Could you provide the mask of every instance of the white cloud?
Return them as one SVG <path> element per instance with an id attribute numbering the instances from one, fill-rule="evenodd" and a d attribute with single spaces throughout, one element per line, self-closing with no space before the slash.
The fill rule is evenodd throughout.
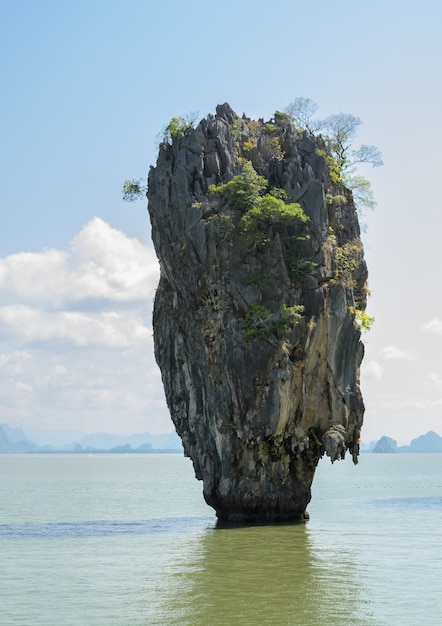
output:
<path id="1" fill-rule="evenodd" d="M 71 242 L 70 251 L 46 250 L 39 253 L 18 253 L 0 260 L 0 282 L 2 297 L 0 309 L 0 335 L 14 340 L 15 345 L 25 346 L 37 343 L 60 342 L 79 347 L 98 346 L 113 348 L 129 348 L 147 343 L 153 333 L 143 319 L 147 314 L 158 279 L 158 265 L 153 248 L 145 246 L 135 239 L 131 239 L 95 216 Z"/>
<path id="2" fill-rule="evenodd" d="M 4 353 L 0 354 L 0 371 L 4 374 L 20 374 L 23 370 L 25 362 L 30 360 L 32 358 L 29 352 L 23 351 L 15 350 L 9 353 Z"/>
<path id="3" fill-rule="evenodd" d="M 381 358 L 388 360 L 413 360 L 414 358 L 409 352 L 401 350 L 393 346 L 386 346 L 381 352 Z"/>
<path id="4" fill-rule="evenodd" d="M 0 322 L 1 334 L 15 340 L 23 345 L 51 342 L 64 342 L 81 347 L 101 346 L 111 348 L 121 348 L 136 347 L 147 343 L 153 332 L 145 324 L 139 315 L 135 314 L 131 311 L 118 312 L 108 311 L 97 313 L 89 313 L 74 311 L 65 311 L 61 312 L 47 311 L 24 305 L 11 305 L 0 308 Z"/>
<path id="5" fill-rule="evenodd" d="M 14 254 L 0 260 L 0 286 L 3 300 L 10 299 L 14 301 L 29 301 L 37 299 L 52 301 L 56 293 L 58 298 L 67 288 L 69 284 L 69 278 L 66 266 L 68 255 L 65 251 L 51 250 L 47 250 L 37 253 L 25 252 Z"/>
<path id="6" fill-rule="evenodd" d="M 438 334 L 442 335 L 442 321 L 438 318 L 434 318 L 433 320 L 423 326 L 422 325 L 422 330 L 426 330 Z"/>
<path id="7" fill-rule="evenodd" d="M 13 373 L 1 370 L 0 383 L 0 410 L 1 420 L 11 424 L 41 428 L 81 430 L 85 432 L 103 431 L 108 432 L 171 432 L 172 427 L 163 395 L 159 371 L 154 365 L 151 350 L 104 350 L 99 348 L 59 351 L 36 350 L 33 358 L 26 361 L 22 371 Z"/>
<path id="8" fill-rule="evenodd" d="M 79 265 L 72 274 L 74 298 L 79 299 L 92 298 L 101 298 L 121 302 L 135 301 L 146 298 L 151 293 L 158 281 L 159 274 L 158 263 L 153 248 L 145 246 L 135 239 L 131 239 L 119 231 L 111 227 L 100 219 L 96 217 L 87 224 L 71 243 L 71 247 Z"/>
<path id="9" fill-rule="evenodd" d="M 127 433 L 146 430 L 153 432 L 170 432 L 172 428 L 165 401 L 159 371 L 155 363 L 152 344 L 151 305 L 159 276 L 158 265 L 153 248 L 128 237 L 99 218 L 93 218 L 74 238 L 67 250 L 45 250 L 39 253 L 22 252 L 0 259 L 0 413 L 2 420 L 14 425 L 48 428 L 69 428 L 91 432 L 99 430 Z"/>
<path id="10" fill-rule="evenodd" d="M 400 412 L 409 411 L 416 412 L 429 411 L 442 405 L 442 398 L 417 397 L 397 396 L 393 395 L 381 401 L 381 407 L 383 410 Z"/>
<path id="11" fill-rule="evenodd" d="M 438 387 L 442 387 L 442 377 L 434 372 L 433 372 L 428 375 L 427 380 L 434 386 Z"/>
<path id="12" fill-rule="evenodd" d="M 421 411 L 427 408 L 429 404 L 425 399 L 416 397 L 393 396 L 382 402 L 382 409 L 390 411 L 400 411 L 412 409 Z"/>
<path id="13" fill-rule="evenodd" d="M 362 364 L 362 372 L 364 376 L 368 379 L 372 379 L 379 380 L 382 378 L 383 370 L 382 366 L 376 361 L 371 361 L 366 364 Z"/>
<path id="14" fill-rule="evenodd" d="M 23 392 L 32 392 L 32 386 L 26 383 L 19 382 L 15 381 L 13 381 L 13 384 L 18 391 Z"/>
<path id="15" fill-rule="evenodd" d="M 22 252 L 0 259 L 0 285 L 3 301 L 16 302 L 43 302 L 45 307 L 64 308 L 87 301 L 96 301 L 105 300 L 116 303 L 127 303 L 144 300 L 149 297 L 158 281 L 159 272 L 158 265 L 153 247 L 147 247 L 136 239 L 128 237 L 96 216 L 88 223 L 72 241 L 69 251 L 47 250 L 37 253 Z"/>

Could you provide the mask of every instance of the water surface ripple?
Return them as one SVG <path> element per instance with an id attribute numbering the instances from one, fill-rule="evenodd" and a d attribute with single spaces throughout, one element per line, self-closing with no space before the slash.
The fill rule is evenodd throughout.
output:
<path id="1" fill-rule="evenodd" d="M 201 485 L 194 477 L 191 463 L 180 455 L 0 455 L 0 597 L 2 626 L 169 626 L 334 626 L 351 625 L 358 626 L 442 624 L 442 454 L 363 455 L 357 467 L 348 460 L 332 465 L 326 460 L 320 462 L 314 484 L 309 523 L 261 526 L 217 525 L 214 513 L 203 501 Z"/>

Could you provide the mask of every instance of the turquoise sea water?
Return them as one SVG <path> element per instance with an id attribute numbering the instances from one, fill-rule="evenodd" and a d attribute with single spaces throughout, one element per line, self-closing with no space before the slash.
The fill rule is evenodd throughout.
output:
<path id="1" fill-rule="evenodd" d="M 225 626 L 382 624 L 390 625 L 442 624 L 442 454 L 364 454 L 356 468 L 349 460 L 331 465 L 328 460 L 321 461 L 315 478 L 309 523 L 277 526 L 218 528 L 212 511 L 203 501 L 200 483 L 194 479 L 191 462 L 180 455 L 0 455 L 0 625 L 5 626 L 148 626 L 152 625 Z"/>

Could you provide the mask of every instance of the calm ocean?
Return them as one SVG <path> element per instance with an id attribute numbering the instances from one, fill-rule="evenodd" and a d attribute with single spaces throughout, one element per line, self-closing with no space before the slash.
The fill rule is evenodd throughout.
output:
<path id="1" fill-rule="evenodd" d="M 349 460 L 331 465 L 327 459 L 320 462 L 315 479 L 309 521 L 305 524 L 252 527 L 217 528 L 214 513 L 203 502 L 201 484 L 194 479 L 191 463 L 180 455 L 6 455 L 0 456 L 0 626 L 140 626 L 163 625 L 195 626 L 336 625 L 442 625 L 442 454 L 363 454 L 357 467 Z"/>

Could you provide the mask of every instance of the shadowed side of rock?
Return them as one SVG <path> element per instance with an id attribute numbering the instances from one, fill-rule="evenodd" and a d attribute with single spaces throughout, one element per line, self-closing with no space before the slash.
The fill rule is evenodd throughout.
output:
<path id="1" fill-rule="evenodd" d="M 304 518 L 316 465 L 325 452 L 333 461 L 343 457 L 349 448 L 356 463 L 364 408 L 359 386 L 359 369 L 363 353 L 356 313 L 365 309 L 367 274 L 352 193 L 329 173 L 323 139 L 295 129 L 283 113 L 266 123 L 238 117 L 227 104 L 167 144 L 161 144 L 157 164 L 149 173 L 149 207 L 154 245 L 160 262 L 161 276 L 155 299 L 154 318 L 155 355 L 160 368 L 169 409 L 186 454 L 192 459 L 197 479 L 202 480 L 205 500 L 215 509 L 219 518 L 232 521 L 280 521 Z"/>

